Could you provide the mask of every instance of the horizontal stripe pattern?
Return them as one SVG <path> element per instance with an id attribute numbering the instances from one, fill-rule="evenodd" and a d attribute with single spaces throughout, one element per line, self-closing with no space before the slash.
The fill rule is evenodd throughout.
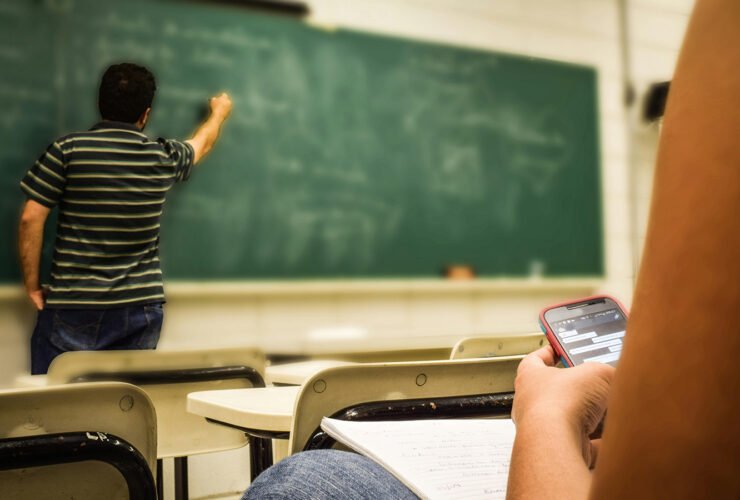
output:
<path id="1" fill-rule="evenodd" d="M 121 232 L 140 232 L 154 230 L 159 230 L 160 226 L 159 223 L 148 226 L 124 227 L 89 226 L 76 224 L 58 223 L 59 228 L 64 228 L 72 230 L 87 231 L 100 232 L 98 231 Z"/>
<path id="2" fill-rule="evenodd" d="M 77 199 L 68 198 L 64 201 L 68 204 L 97 205 L 123 205 L 121 206 L 130 205 L 160 205 L 164 203 L 164 198 L 148 201 L 127 201 L 115 200 Z"/>
<path id="3" fill-rule="evenodd" d="M 108 278 L 103 276 L 90 274 L 86 275 L 76 274 L 56 274 L 52 273 L 52 277 L 62 280 L 89 280 L 107 282 L 113 282 L 118 281 L 126 277 L 138 277 L 154 275 L 161 275 L 161 270 L 156 269 L 147 271 L 135 272 L 120 275 Z"/>
<path id="4" fill-rule="evenodd" d="M 184 142 L 164 139 L 150 140 L 133 125 L 113 122 L 102 122 L 88 131 L 71 134 L 51 144 L 27 172 L 20 185 L 28 198 L 50 208 L 59 207 L 50 289 L 47 299 L 49 307 L 102 308 L 164 301 L 159 255 L 159 239 L 160 221 L 166 194 L 176 182 L 188 179 L 192 170 L 194 153 L 191 146 Z"/>
<path id="5" fill-rule="evenodd" d="M 111 265 L 89 264 L 71 261 L 57 260 L 54 265 L 57 269 L 62 268 L 79 270 L 84 271 L 88 269 L 94 269 L 100 271 L 109 271 L 114 270 L 129 269 L 133 267 L 142 267 L 148 264 L 150 264 L 159 270 L 159 257 L 148 259 L 144 259 L 128 264 Z"/>
<path id="6" fill-rule="evenodd" d="M 122 299 L 108 300 L 94 300 L 95 307 L 118 306 L 126 304 L 130 305 L 136 303 L 141 303 L 160 302 L 164 301 L 165 297 L 163 293 L 155 293 L 157 294 L 142 296 L 134 296 Z M 90 300 L 80 299 L 62 299 L 48 298 L 45 304 L 49 307 L 77 307 L 81 308 L 90 307 Z"/>

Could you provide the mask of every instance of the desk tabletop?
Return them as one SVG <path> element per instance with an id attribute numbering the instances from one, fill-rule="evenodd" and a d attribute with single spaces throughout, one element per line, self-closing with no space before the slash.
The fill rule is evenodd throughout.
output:
<path id="1" fill-rule="evenodd" d="M 25 388 L 44 387 L 48 385 L 48 379 L 47 375 L 37 375 L 23 374 L 16 377 L 14 381 L 14 388 Z"/>
<path id="2" fill-rule="evenodd" d="M 412 336 L 401 333 L 391 337 L 377 337 L 370 334 L 354 338 L 333 338 L 329 339 L 317 338 L 301 338 L 289 343 L 275 339 L 266 339 L 261 347 L 269 355 L 297 355 L 313 357 L 324 357 L 345 358 L 349 355 L 391 352 L 402 353 L 429 351 L 444 351 L 448 357 L 455 343 L 463 336 L 459 335 L 429 336 Z"/>
<path id="3" fill-rule="evenodd" d="M 300 362 L 280 364 L 273 365 L 266 367 L 266 382 L 275 384 L 274 383 L 290 385 L 300 385 L 306 380 L 323 369 L 354 364 L 350 362 L 334 360 L 310 360 Z"/>
<path id="4" fill-rule="evenodd" d="M 291 428 L 294 406 L 300 390 L 301 386 L 286 386 L 284 387 L 273 387 L 206 391 L 196 392 L 188 394 L 187 407 L 188 412 L 239 427 L 258 430 L 276 432 L 289 432 Z"/>

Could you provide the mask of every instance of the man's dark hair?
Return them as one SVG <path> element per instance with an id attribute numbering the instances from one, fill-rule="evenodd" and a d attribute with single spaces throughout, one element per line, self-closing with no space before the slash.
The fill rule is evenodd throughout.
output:
<path id="1" fill-rule="evenodd" d="M 147 108 L 151 107 L 156 89 L 156 84 L 153 74 L 145 67 L 130 63 L 123 63 L 110 66 L 103 75 L 100 86 L 98 104 L 101 115 L 104 120 L 118 121 L 135 124 Z"/>

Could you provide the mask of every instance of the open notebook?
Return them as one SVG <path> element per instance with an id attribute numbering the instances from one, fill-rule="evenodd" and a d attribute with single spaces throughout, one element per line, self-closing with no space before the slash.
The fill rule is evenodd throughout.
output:
<path id="1" fill-rule="evenodd" d="M 339 442 L 372 459 L 384 467 L 420 497 L 431 500 L 460 498 L 469 499 L 505 499 L 510 459 L 515 435 L 515 427 L 510 419 L 423 420 L 378 422 L 354 422 L 323 418 L 321 428 Z"/>

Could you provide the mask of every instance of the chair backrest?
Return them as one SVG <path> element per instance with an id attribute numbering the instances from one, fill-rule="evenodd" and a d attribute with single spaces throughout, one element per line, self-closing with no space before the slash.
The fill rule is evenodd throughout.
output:
<path id="1" fill-rule="evenodd" d="M 324 416 L 331 416 L 345 409 L 365 403 L 386 401 L 409 400 L 513 392 L 516 370 L 521 357 L 500 357 L 487 359 L 457 360 L 359 364 L 326 369 L 309 378 L 303 385 L 295 405 L 289 448 L 291 454 L 303 450 Z"/>
<path id="2" fill-rule="evenodd" d="M 450 359 L 460 359 L 483 358 L 504 356 L 525 355 L 545 345 L 546 337 L 541 333 L 536 333 L 525 335 L 492 336 L 478 337 L 469 337 L 459 340 L 452 349 Z"/>
<path id="3" fill-rule="evenodd" d="M 63 433 L 88 433 L 81 436 L 91 439 L 90 445 L 99 440 L 108 438 L 101 433 L 123 439 L 131 445 L 144 457 L 148 473 L 153 475 L 156 465 L 156 415 L 150 398 L 139 388 L 129 384 L 114 382 L 100 382 L 41 388 L 0 390 L 0 440 Z M 0 498 L 17 499 L 56 498 L 92 499 L 114 499 L 129 498 L 129 491 L 123 476 L 113 466 L 97 460 L 65 464 L 63 459 L 61 464 L 0 471 Z M 60 438 L 51 441 L 55 448 Z M 55 459 L 46 463 L 60 463 Z"/>
<path id="4" fill-rule="evenodd" d="M 237 448 L 247 444 L 247 438 L 242 432 L 209 423 L 202 417 L 188 413 L 186 409 L 187 395 L 192 392 L 223 389 L 246 388 L 263 385 L 264 369 L 264 355 L 260 350 L 252 348 L 230 348 L 226 349 L 175 351 L 146 350 L 142 351 L 80 351 L 63 353 L 51 363 L 48 374 L 49 384 L 63 384 L 80 381 L 101 380 L 117 380 L 132 383 L 144 389 L 152 400 L 156 409 L 158 425 L 158 458 L 178 457 Z"/>

